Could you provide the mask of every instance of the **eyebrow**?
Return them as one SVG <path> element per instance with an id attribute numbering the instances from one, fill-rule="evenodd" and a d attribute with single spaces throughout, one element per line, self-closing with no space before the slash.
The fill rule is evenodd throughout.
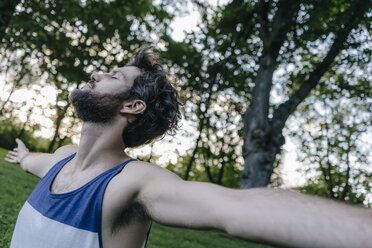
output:
<path id="1" fill-rule="evenodd" d="M 116 74 L 114 73 L 119 73 L 122 77 L 126 79 L 127 78 L 124 73 L 120 70 L 116 69 L 115 69 L 110 73 Z"/>

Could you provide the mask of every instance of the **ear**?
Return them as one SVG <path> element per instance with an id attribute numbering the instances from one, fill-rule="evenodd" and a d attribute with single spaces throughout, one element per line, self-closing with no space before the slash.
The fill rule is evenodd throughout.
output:
<path id="1" fill-rule="evenodd" d="M 136 99 L 128 102 L 124 102 L 119 112 L 122 114 L 130 114 L 135 115 L 143 113 L 146 109 L 146 104 L 144 101 Z"/>

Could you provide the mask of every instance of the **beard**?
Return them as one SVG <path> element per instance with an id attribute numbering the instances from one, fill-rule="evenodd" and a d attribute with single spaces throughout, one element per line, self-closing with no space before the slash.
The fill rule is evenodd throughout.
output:
<path id="1" fill-rule="evenodd" d="M 128 99 L 128 95 L 129 91 L 125 91 L 115 94 L 98 94 L 98 93 L 85 90 L 76 89 L 71 92 L 70 98 L 70 102 L 74 107 L 78 118 L 85 122 L 102 123 L 107 123 L 111 121 L 116 115 L 120 107 L 124 100 Z"/>

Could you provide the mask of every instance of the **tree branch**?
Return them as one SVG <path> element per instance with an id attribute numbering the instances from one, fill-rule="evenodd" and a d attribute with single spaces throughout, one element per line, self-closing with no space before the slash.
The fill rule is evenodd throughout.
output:
<path id="1" fill-rule="evenodd" d="M 269 25 L 268 16 L 270 8 L 270 1 L 266 1 L 262 0 L 260 2 L 256 4 L 257 18 L 261 26 L 260 29 L 260 37 L 261 39 L 264 43 L 264 45 L 266 45 L 265 42 L 269 39 Z"/>
<path id="2" fill-rule="evenodd" d="M 288 100 L 280 105 L 275 111 L 272 119 L 274 124 L 274 130 L 282 130 L 286 121 L 290 115 L 294 112 L 298 105 L 308 96 L 312 89 L 318 85 L 321 78 L 330 67 L 333 62 L 335 58 L 346 45 L 346 41 L 349 34 L 360 22 L 364 15 L 368 10 L 370 8 L 360 8 L 358 1 L 353 8 L 353 14 L 351 15 L 349 20 L 345 22 L 345 27 L 339 29 L 335 36 L 334 41 L 329 51 L 326 56 L 321 63 L 318 64 L 315 68 L 310 74 L 309 78 L 301 84 L 300 88 L 292 94 Z"/>
<path id="3" fill-rule="evenodd" d="M 207 153 L 207 157 L 204 164 L 208 178 L 211 181 L 209 182 L 215 183 L 215 181 L 210 170 L 210 166 L 207 164 L 210 159 L 211 153 L 210 149 L 208 147 L 206 151 Z"/>
<path id="4" fill-rule="evenodd" d="M 349 187 L 350 169 L 350 160 L 349 155 L 351 148 L 350 149 L 351 143 L 351 133 L 349 133 L 349 136 L 347 138 L 347 143 L 346 160 L 347 168 L 345 181 L 346 180 L 344 188 L 342 194 L 342 200 L 346 201 L 345 200 L 347 192 L 348 194 Z"/>
<path id="5" fill-rule="evenodd" d="M 201 137 L 205 124 L 206 114 L 209 108 L 212 96 L 213 90 L 213 85 L 215 85 L 216 81 L 216 76 L 213 80 L 213 82 L 209 89 L 209 93 L 208 97 L 204 103 L 205 103 L 205 109 L 202 113 L 202 118 L 200 121 L 198 130 L 199 132 L 199 134 L 196 140 L 195 144 L 196 144 L 192 153 L 192 155 L 189 161 L 185 171 L 184 180 L 188 181 L 190 170 L 191 172 L 191 168 L 195 159 L 196 154 L 199 148 L 199 143 L 201 139 Z"/>
<path id="6" fill-rule="evenodd" d="M 275 68 L 277 56 L 278 56 L 280 48 L 284 42 L 287 34 L 291 27 L 292 23 L 292 17 L 299 7 L 299 3 L 290 5 L 288 0 L 281 0 L 278 4 L 277 10 L 273 19 L 271 33 L 268 40 L 262 40 L 265 45 L 259 61 L 259 69 L 257 74 L 256 83 L 253 92 L 251 106 L 251 111 L 256 113 L 254 117 L 262 125 L 266 124 L 269 107 L 270 94 L 272 83 L 272 76 Z"/>
<path id="7" fill-rule="evenodd" d="M 336 198 L 333 189 L 334 185 L 333 184 L 332 174 L 331 167 L 332 165 L 330 159 L 330 148 L 329 133 L 329 129 L 328 124 L 325 120 L 326 142 L 327 140 L 326 145 L 327 145 L 326 150 L 326 158 L 327 170 L 329 178 L 329 191 L 331 198 Z"/>

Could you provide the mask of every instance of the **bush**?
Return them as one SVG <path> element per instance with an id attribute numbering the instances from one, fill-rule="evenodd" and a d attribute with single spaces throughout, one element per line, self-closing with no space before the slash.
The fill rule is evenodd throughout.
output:
<path id="1" fill-rule="evenodd" d="M 37 126 L 33 127 L 33 130 L 25 130 L 20 137 L 22 126 L 14 123 L 9 120 L 4 120 L 0 122 L 0 147 L 2 147 L 10 150 L 17 146 L 15 140 L 17 138 L 23 139 L 22 140 L 29 149 L 30 151 L 39 152 L 43 152 L 47 151 L 48 146 L 49 142 L 48 140 L 40 137 L 34 137 L 33 132 L 39 128 Z"/>

